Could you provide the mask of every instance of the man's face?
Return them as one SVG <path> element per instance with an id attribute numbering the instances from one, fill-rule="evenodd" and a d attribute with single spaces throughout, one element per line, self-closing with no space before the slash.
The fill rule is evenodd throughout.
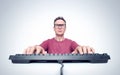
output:
<path id="1" fill-rule="evenodd" d="M 62 20 L 57 20 L 55 23 L 54 28 L 54 32 L 55 30 L 56 35 L 61 36 L 63 36 L 66 29 L 66 26 L 64 21 Z"/>

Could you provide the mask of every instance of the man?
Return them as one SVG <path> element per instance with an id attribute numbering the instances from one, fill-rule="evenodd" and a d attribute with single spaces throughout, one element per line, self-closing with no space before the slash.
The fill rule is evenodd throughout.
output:
<path id="1" fill-rule="evenodd" d="M 76 43 L 76 42 L 71 40 L 64 37 L 64 35 L 66 28 L 66 22 L 64 18 L 62 17 L 57 17 L 54 21 L 54 25 L 53 30 L 54 28 L 55 34 L 56 36 L 54 38 L 46 40 L 42 43 L 40 45 L 36 45 L 31 47 L 29 47 L 26 49 L 24 51 L 25 54 L 31 54 L 35 53 L 36 54 L 41 54 L 39 53 L 44 54 L 49 53 L 58 54 L 62 54 L 71 53 L 75 54 L 78 53 L 82 54 L 89 53 L 94 53 L 94 49 L 88 46 L 81 46 Z"/>

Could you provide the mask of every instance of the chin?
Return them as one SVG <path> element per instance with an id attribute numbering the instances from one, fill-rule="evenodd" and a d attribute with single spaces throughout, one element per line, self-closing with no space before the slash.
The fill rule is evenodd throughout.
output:
<path id="1" fill-rule="evenodd" d="M 63 34 L 57 34 L 55 35 L 61 36 L 65 35 Z"/>

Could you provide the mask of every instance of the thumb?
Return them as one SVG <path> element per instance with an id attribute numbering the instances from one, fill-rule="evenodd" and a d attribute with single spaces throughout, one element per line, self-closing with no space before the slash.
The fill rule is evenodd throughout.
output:
<path id="1" fill-rule="evenodd" d="M 73 54 L 77 54 L 78 53 L 77 50 L 75 50 L 71 53 Z"/>
<path id="2" fill-rule="evenodd" d="M 47 51 L 44 50 L 43 49 L 42 54 L 47 54 Z"/>

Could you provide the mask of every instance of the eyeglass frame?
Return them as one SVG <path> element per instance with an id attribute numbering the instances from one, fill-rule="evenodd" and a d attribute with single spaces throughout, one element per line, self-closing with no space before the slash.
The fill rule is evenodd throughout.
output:
<path id="1" fill-rule="evenodd" d="M 54 24 L 54 27 L 57 28 L 62 27 L 60 28 L 65 28 L 66 26 L 66 24 Z"/>

